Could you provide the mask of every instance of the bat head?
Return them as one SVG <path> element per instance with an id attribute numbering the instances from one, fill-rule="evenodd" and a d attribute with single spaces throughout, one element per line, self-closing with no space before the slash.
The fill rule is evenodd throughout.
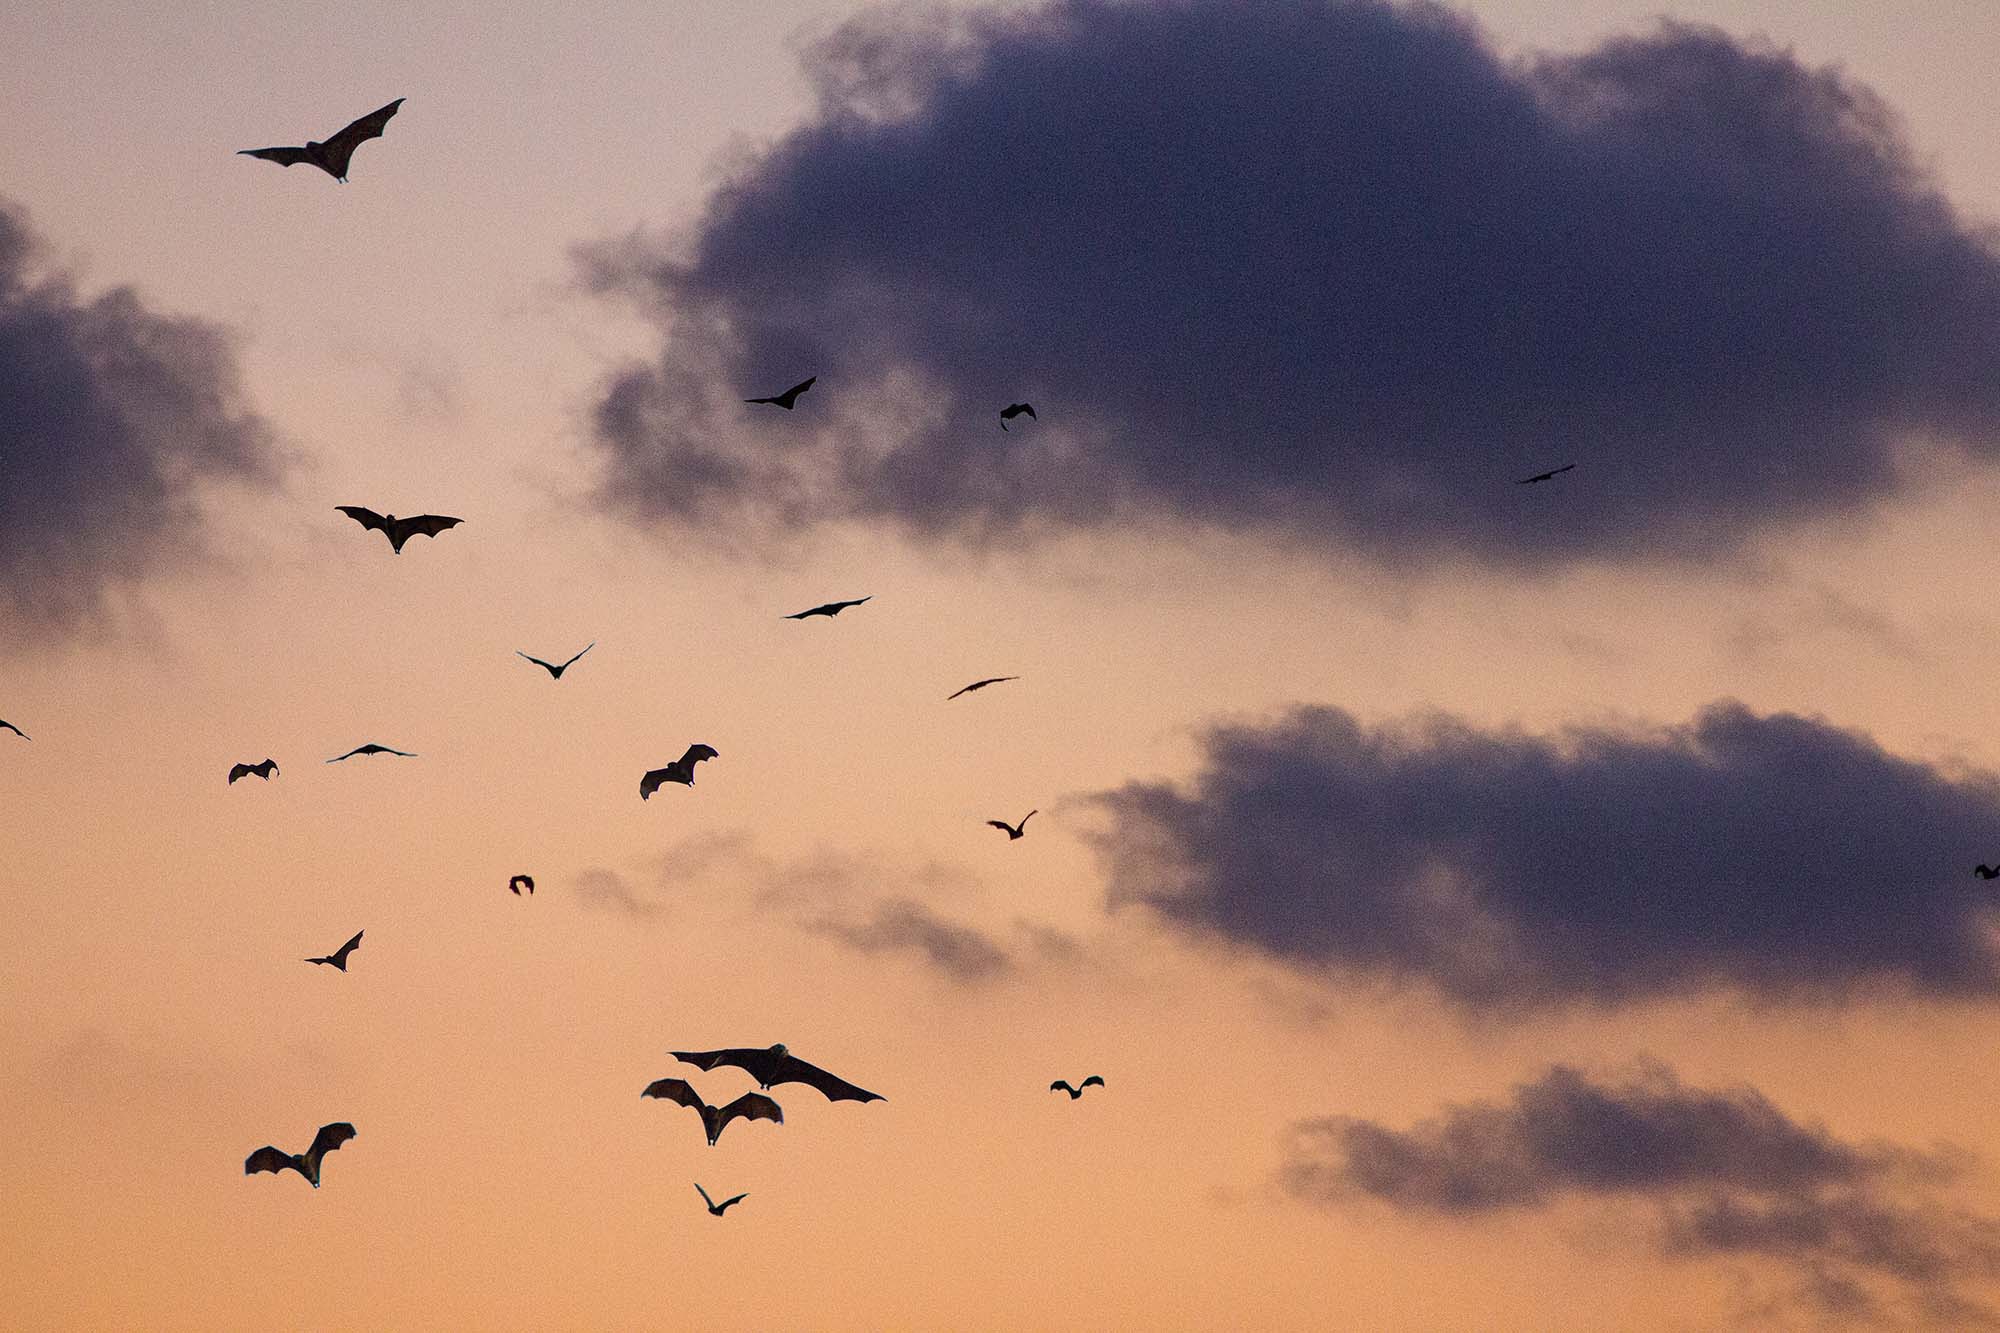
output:
<path id="1" fill-rule="evenodd" d="M 772 1045 L 769 1049 L 769 1053 L 776 1058 L 784 1058 L 788 1053 L 788 1048 L 782 1043 Z"/>

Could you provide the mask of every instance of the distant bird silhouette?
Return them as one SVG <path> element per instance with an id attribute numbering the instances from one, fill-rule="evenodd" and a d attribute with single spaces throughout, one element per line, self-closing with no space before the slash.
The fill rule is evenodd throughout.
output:
<path id="1" fill-rule="evenodd" d="M 245 1161 L 245 1176 L 266 1171 L 276 1173 L 286 1169 L 296 1170 L 307 1179 L 314 1189 L 319 1188 L 321 1167 L 324 1156 L 357 1136 L 354 1127 L 348 1122 L 336 1122 L 320 1127 L 311 1145 L 303 1154 L 290 1154 L 268 1145 L 253 1152 Z"/>
<path id="2" fill-rule="evenodd" d="M 830 1100 L 884 1101 L 883 1096 L 858 1087 L 789 1054 L 782 1042 L 767 1048 L 732 1048 L 702 1052 L 670 1052 L 676 1059 L 709 1071 L 719 1066 L 735 1066 L 745 1069 L 764 1089 L 790 1082 L 804 1083 L 820 1091 Z"/>
<path id="3" fill-rule="evenodd" d="M 274 162 L 286 167 L 301 162 L 311 164 L 325 171 L 339 182 L 345 183 L 352 153 L 362 142 L 383 135 L 388 120 L 394 116 L 405 99 L 399 98 L 389 104 L 350 123 L 323 143 L 312 141 L 303 146 L 273 147 L 238 151 L 238 155 L 247 155 Z"/>
<path id="4" fill-rule="evenodd" d="M 342 946 L 331 955 L 304 959 L 309 963 L 330 965 L 344 973 L 347 968 L 347 958 L 360 944 L 365 931 L 357 933 Z"/>
<path id="5" fill-rule="evenodd" d="M 787 410 L 793 409 L 799 396 L 808 390 L 817 381 L 815 376 L 793 386 L 781 393 L 770 397 L 754 398 L 743 400 L 749 404 L 766 404 L 775 405 Z"/>
<path id="6" fill-rule="evenodd" d="M 1576 464 L 1572 463 L 1526 478 L 1517 480 L 1516 484 L 1534 484 L 1548 481 L 1558 475 L 1574 468 Z"/>
<path id="7" fill-rule="evenodd" d="M 741 1193 L 726 1200 L 719 1204 L 714 1202 L 699 1183 L 695 1183 L 695 1187 L 701 1195 L 710 1214 L 717 1217 L 722 1217 L 727 1209 L 747 1197 L 747 1193 Z"/>
<path id="8" fill-rule="evenodd" d="M 872 595 L 856 599 L 828 603 L 781 618 L 799 620 L 814 616 L 825 616 L 830 618 L 847 608 L 860 605 L 872 599 Z"/>
<path id="9" fill-rule="evenodd" d="M 690 746 L 679 759 L 663 768 L 647 772 L 643 775 L 640 787 L 642 799 L 646 799 L 664 783 L 671 782 L 692 786 L 694 782 L 693 768 L 696 763 L 718 757 L 718 751 L 705 744 L 697 743 Z"/>
<path id="10" fill-rule="evenodd" d="M 1031 419 L 1039 421 L 1032 405 L 1027 403 L 1017 403 L 1000 410 L 1001 426 L 1002 431 L 1008 430 L 1006 422 L 1020 415 L 1025 415 Z"/>
<path id="11" fill-rule="evenodd" d="M 979 690 L 996 683 L 1018 679 L 1017 675 L 1004 677 L 989 678 L 973 682 L 948 696 L 947 701 L 954 699 L 967 692 Z"/>
<path id="12" fill-rule="evenodd" d="M 697 1111 L 702 1120 L 709 1145 L 714 1146 L 725 1126 L 735 1118 L 760 1119 L 783 1124 L 783 1110 L 774 1100 L 760 1093 L 747 1093 L 722 1107 L 708 1105 L 686 1081 L 664 1077 L 653 1082 L 642 1092 L 642 1096 L 673 1101 Z"/>
<path id="13" fill-rule="evenodd" d="M 0 727 L 12 731 L 23 739 L 31 739 L 15 725 L 0 719 Z"/>
<path id="14" fill-rule="evenodd" d="M 989 820 L 985 822 L 990 826 L 1006 831 L 1009 836 L 1010 841 L 1021 838 L 1027 821 L 1038 810 L 1032 810 L 1023 816 L 1017 825 L 1010 825 L 998 820 Z"/>
<path id="15" fill-rule="evenodd" d="M 463 522 L 460 518 L 428 514 L 399 518 L 393 515 L 381 515 L 363 506 L 340 505 L 335 508 L 369 529 L 382 531 L 391 543 L 394 553 L 399 554 L 405 542 L 415 535 L 434 537 L 440 533 Z"/>
<path id="16" fill-rule="evenodd" d="M 516 896 L 520 896 L 524 888 L 530 896 L 534 893 L 535 884 L 532 876 L 524 874 L 518 874 L 511 877 L 508 886 L 511 892 Z"/>
<path id="17" fill-rule="evenodd" d="M 564 671 L 594 647 L 594 640 L 581 651 L 560 665 L 555 665 L 516 650 L 518 655 L 548 671 L 554 679 L 560 680 Z"/>
<path id="18" fill-rule="evenodd" d="M 1083 1090 L 1091 1086 L 1104 1086 L 1104 1080 L 1099 1076 L 1093 1075 L 1086 1078 L 1078 1085 L 1073 1087 L 1065 1080 L 1058 1080 L 1050 1085 L 1050 1091 L 1061 1090 L 1067 1092 L 1072 1101 L 1080 1098 L 1083 1094 Z"/>
<path id="19" fill-rule="evenodd" d="M 268 758 L 256 764 L 237 763 L 229 769 L 227 780 L 231 786 L 239 779 L 253 774 L 267 782 L 272 775 L 279 772 L 276 762 Z"/>
<path id="20" fill-rule="evenodd" d="M 338 762 L 359 755 L 389 754 L 401 757 L 418 757 L 414 753 L 402 751 L 372 743 L 368 743 L 323 762 L 329 763 Z"/>
<path id="21" fill-rule="evenodd" d="M 1982 863 L 1975 868 L 1973 873 L 1982 880 L 1991 880 L 2000 877 L 2000 867 L 1993 867 Z"/>

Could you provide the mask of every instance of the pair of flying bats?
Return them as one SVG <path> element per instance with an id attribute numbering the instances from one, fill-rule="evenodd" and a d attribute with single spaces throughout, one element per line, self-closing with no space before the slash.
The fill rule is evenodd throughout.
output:
<path id="1" fill-rule="evenodd" d="M 829 1101 L 854 1100 L 863 1102 L 885 1099 L 879 1094 L 863 1089 L 794 1056 L 782 1043 L 766 1048 L 731 1048 L 701 1052 L 672 1052 L 675 1059 L 707 1071 L 726 1065 L 745 1069 L 766 1090 L 779 1084 L 799 1082 L 819 1090 Z M 661 1078 L 648 1085 L 641 1096 L 673 1101 L 700 1114 L 709 1145 L 714 1147 L 723 1129 L 735 1119 L 766 1120 L 783 1124 L 782 1107 L 763 1092 L 749 1092 L 722 1106 L 711 1106 L 683 1079 Z"/>

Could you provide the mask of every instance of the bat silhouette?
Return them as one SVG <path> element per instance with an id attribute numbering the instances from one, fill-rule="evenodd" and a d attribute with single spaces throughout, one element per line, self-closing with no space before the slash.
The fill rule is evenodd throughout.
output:
<path id="1" fill-rule="evenodd" d="M 1086 1078 L 1078 1085 L 1073 1087 L 1065 1080 L 1058 1080 L 1050 1085 L 1050 1091 L 1061 1090 L 1067 1092 L 1073 1101 L 1083 1096 L 1083 1090 L 1091 1086 L 1104 1086 L 1104 1080 L 1099 1076 L 1093 1075 Z"/>
<path id="2" fill-rule="evenodd" d="M 760 1093 L 746 1093 L 724 1106 L 717 1107 L 706 1104 L 688 1083 L 680 1079 L 663 1078 L 653 1082 L 642 1092 L 642 1096 L 673 1101 L 697 1111 L 702 1120 L 709 1145 L 714 1146 L 726 1125 L 737 1118 L 770 1120 L 780 1124 L 784 1123 L 782 1109 L 774 1100 Z"/>
<path id="3" fill-rule="evenodd" d="M 1032 405 L 1027 403 L 1017 403 L 1000 410 L 1001 426 L 1002 431 L 1007 430 L 1006 422 L 1020 415 L 1025 415 L 1031 419 L 1039 421 Z"/>
<path id="4" fill-rule="evenodd" d="M 1975 868 L 1973 873 L 1982 880 L 1991 880 L 2000 877 L 2000 867 L 1989 866 L 1982 863 Z"/>
<path id="5" fill-rule="evenodd" d="M 726 1210 L 746 1197 L 748 1193 L 741 1193 L 726 1200 L 719 1204 L 713 1201 L 703 1188 L 696 1182 L 695 1186 L 705 1203 L 710 1214 L 717 1217 L 723 1216 Z"/>
<path id="6" fill-rule="evenodd" d="M 256 764 L 237 763 L 228 770 L 228 784 L 232 785 L 239 779 L 253 774 L 266 782 L 275 773 L 280 772 L 274 760 L 268 758 Z"/>
<path id="7" fill-rule="evenodd" d="M 799 620 L 818 615 L 831 618 L 847 608 L 857 606 L 873 598 L 871 594 L 862 598 L 828 603 L 781 618 Z"/>
<path id="8" fill-rule="evenodd" d="M 535 886 L 532 876 L 524 874 L 518 874 L 511 877 L 508 886 L 511 892 L 517 896 L 520 896 L 524 887 L 529 895 L 533 895 Z"/>
<path id="9" fill-rule="evenodd" d="M 415 754 L 372 743 L 367 743 L 344 754 L 323 762 L 329 763 L 338 762 L 359 755 L 369 755 L 385 753 L 402 757 L 419 757 Z"/>
<path id="10" fill-rule="evenodd" d="M 705 744 L 697 743 L 690 746 L 681 758 L 663 768 L 647 772 L 643 775 L 640 788 L 642 799 L 646 799 L 665 782 L 676 782 L 691 786 L 695 783 L 693 770 L 695 763 L 718 757 L 718 751 Z"/>
<path id="11" fill-rule="evenodd" d="M 516 650 L 518 655 L 548 671 L 554 679 L 560 680 L 564 671 L 594 647 L 594 640 L 587 647 L 560 665 L 555 665 Z"/>
<path id="12" fill-rule="evenodd" d="M 793 386 L 779 394 L 769 397 L 745 399 L 748 404 L 767 404 L 776 405 L 788 411 L 793 409 L 798 398 L 816 382 L 816 375 Z"/>
<path id="13" fill-rule="evenodd" d="M 359 932 L 331 955 L 305 959 L 310 963 L 330 965 L 343 972 L 347 969 L 347 958 L 359 945 L 365 932 Z"/>
<path id="14" fill-rule="evenodd" d="M 309 141 L 305 146 L 285 146 L 239 151 L 237 155 L 247 155 L 274 162 L 286 167 L 302 162 L 318 167 L 344 184 L 350 160 L 357 146 L 368 139 L 382 136 L 388 120 L 396 114 L 404 99 L 399 98 L 389 104 L 349 124 L 324 142 Z"/>
<path id="15" fill-rule="evenodd" d="M 0 726 L 8 730 L 12 731 L 18 736 L 24 739 L 31 739 L 15 725 L 0 719 Z"/>
<path id="16" fill-rule="evenodd" d="M 989 678 L 974 682 L 960 689 L 947 697 L 947 701 L 954 699 L 965 693 L 982 689 L 992 684 L 1019 679 L 1016 675 L 1007 677 Z"/>
<path id="17" fill-rule="evenodd" d="M 1548 481 L 1558 475 L 1574 468 L 1576 464 L 1572 463 L 1523 479 L 1518 479 L 1516 484 L 1534 484 Z"/>
<path id="18" fill-rule="evenodd" d="M 381 515 L 363 506 L 341 505 L 334 508 L 355 520 L 365 528 L 382 531 L 390 541 L 395 554 L 399 554 L 405 542 L 415 535 L 434 536 L 462 522 L 460 518 L 428 514 L 402 518 L 392 515 Z"/>
<path id="19" fill-rule="evenodd" d="M 1002 821 L 996 820 L 990 820 L 986 821 L 989 826 L 1006 831 L 1009 836 L 1010 841 L 1021 838 L 1027 821 L 1038 810 L 1032 810 L 1023 816 L 1018 824 L 1011 826 Z"/>
<path id="20" fill-rule="evenodd" d="M 782 1043 L 766 1048 L 733 1048 L 702 1052 L 670 1052 L 676 1059 L 709 1071 L 719 1066 L 735 1066 L 745 1069 L 765 1089 L 782 1083 L 801 1082 L 819 1090 L 830 1100 L 884 1101 L 883 1096 L 858 1087 L 791 1055 Z"/>
<path id="21" fill-rule="evenodd" d="M 245 1161 L 245 1176 L 266 1171 L 276 1173 L 286 1169 L 296 1170 L 309 1181 L 313 1188 L 319 1188 L 321 1166 L 324 1156 L 357 1136 L 354 1127 L 348 1122 L 336 1122 L 320 1127 L 311 1145 L 304 1154 L 289 1154 L 273 1146 L 265 1146 L 252 1153 Z"/>

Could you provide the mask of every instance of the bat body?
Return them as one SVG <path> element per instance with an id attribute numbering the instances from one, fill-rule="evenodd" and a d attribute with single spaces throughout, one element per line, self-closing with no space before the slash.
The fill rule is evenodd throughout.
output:
<path id="1" fill-rule="evenodd" d="M 770 397 L 746 399 L 745 403 L 775 405 L 789 411 L 793 409 L 799 396 L 811 388 L 816 381 L 815 376 L 793 386 L 781 393 Z"/>
<path id="2" fill-rule="evenodd" d="M 861 1088 L 791 1055 L 782 1043 L 766 1048 L 732 1048 L 703 1052 L 670 1052 L 676 1059 L 707 1071 L 723 1065 L 744 1068 L 765 1090 L 779 1084 L 794 1082 L 804 1083 L 818 1090 L 831 1101 L 844 1100 L 870 1101 L 885 1100 L 881 1095 Z"/>
<path id="3" fill-rule="evenodd" d="M 280 771 L 273 760 L 267 758 L 256 764 L 237 763 L 230 768 L 227 779 L 228 784 L 232 785 L 241 778 L 254 775 L 267 782 L 272 775 Z"/>
<path id="4" fill-rule="evenodd" d="M 24 740 L 31 739 L 15 725 L 0 719 L 0 727 L 13 732 Z"/>
<path id="5" fill-rule="evenodd" d="M 872 599 L 872 595 L 856 599 L 840 601 L 824 604 L 783 618 L 793 620 L 801 620 L 814 616 L 825 616 L 830 618 L 847 608 L 860 605 Z"/>
<path id="6" fill-rule="evenodd" d="M 980 690 L 993 684 L 1019 679 L 1016 675 L 1007 677 L 989 678 L 976 681 L 960 689 L 947 697 L 947 701 L 954 699 L 965 693 Z"/>
<path id="7" fill-rule="evenodd" d="M 287 146 L 238 151 L 238 155 L 247 155 L 274 162 L 286 167 L 301 162 L 316 166 L 344 184 L 354 150 L 363 142 L 382 135 L 389 119 L 394 116 L 405 99 L 399 99 L 349 124 L 324 142 L 310 141 L 305 146 Z"/>
<path id="8" fill-rule="evenodd" d="M 326 761 L 326 763 L 339 762 L 358 755 L 370 755 L 384 753 L 404 757 L 419 757 L 411 752 L 405 752 L 373 743 L 368 743 Z"/>
<path id="9" fill-rule="evenodd" d="M 387 537 L 395 554 L 399 554 L 405 542 L 415 535 L 434 536 L 464 521 L 456 517 L 427 514 L 403 518 L 380 514 L 363 506 L 341 505 L 334 508 L 361 524 L 365 528 L 382 531 Z"/>
<path id="10" fill-rule="evenodd" d="M 1091 1086 L 1104 1086 L 1104 1080 L 1099 1076 L 1093 1075 L 1086 1078 L 1078 1085 L 1073 1087 L 1065 1080 L 1058 1080 L 1050 1085 L 1050 1091 L 1060 1090 L 1068 1093 L 1071 1100 L 1075 1100 L 1083 1096 L 1083 1090 Z"/>
<path id="11" fill-rule="evenodd" d="M 321 1127 L 307 1151 L 301 1154 L 290 1154 L 268 1145 L 257 1150 L 245 1160 L 245 1176 L 266 1171 L 274 1173 L 287 1169 L 297 1170 L 315 1189 L 319 1188 L 321 1165 L 325 1154 L 338 1148 L 344 1143 L 356 1137 L 356 1131 L 349 1122 L 335 1122 Z"/>
<path id="12" fill-rule="evenodd" d="M 1021 838 L 1027 821 L 1038 810 L 1032 810 L 1023 816 L 1018 824 L 1011 826 L 1002 821 L 994 820 L 986 821 L 988 825 L 1007 832 L 1010 841 Z"/>
<path id="13" fill-rule="evenodd" d="M 1032 405 L 1027 403 L 1017 403 L 1000 410 L 1001 426 L 1002 431 L 1007 430 L 1006 422 L 1019 416 L 1024 415 L 1033 420 L 1039 420 Z"/>
<path id="14" fill-rule="evenodd" d="M 649 799 L 651 794 L 667 781 L 692 786 L 694 782 L 693 768 L 696 763 L 718 757 L 718 751 L 705 744 L 697 743 L 690 746 L 681 758 L 663 768 L 650 771 L 643 775 L 640 787 L 642 799 Z"/>
<path id="15" fill-rule="evenodd" d="M 511 892 L 517 896 L 521 895 L 524 888 L 530 896 L 534 893 L 535 884 L 532 876 L 524 874 L 518 874 L 511 877 L 508 886 Z"/>
<path id="16" fill-rule="evenodd" d="M 2000 867 L 1989 866 L 1982 863 L 1975 867 L 1974 874 L 1984 880 L 1991 880 L 2000 877 Z"/>
<path id="17" fill-rule="evenodd" d="M 1574 468 L 1576 464 L 1572 463 L 1523 479 L 1518 479 L 1516 483 L 1524 485 L 1546 482 L 1558 475 Z"/>
<path id="18" fill-rule="evenodd" d="M 516 650 L 518 655 L 547 670 L 555 680 L 560 680 L 564 671 L 594 647 L 594 640 L 586 648 L 558 666 Z"/>
<path id="19" fill-rule="evenodd" d="M 702 1186 L 697 1182 L 695 1186 L 703 1199 L 711 1216 L 722 1217 L 728 1208 L 747 1197 L 747 1193 L 737 1195 L 725 1200 L 719 1204 L 713 1201 Z"/>
<path id="20" fill-rule="evenodd" d="M 364 932 L 359 932 L 331 955 L 304 959 L 310 963 L 331 965 L 344 973 L 346 969 L 348 956 L 360 945 Z"/>
<path id="21" fill-rule="evenodd" d="M 688 1083 L 678 1079 L 663 1078 L 653 1082 L 642 1092 L 642 1096 L 673 1101 L 697 1111 L 702 1120 L 709 1145 L 714 1146 L 726 1125 L 736 1118 L 768 1120 L 783 1124 L 782 1108 L 773 1100 L 759 1093 L 747 1093 L 722 1107 L 708 1106 Z"/>

